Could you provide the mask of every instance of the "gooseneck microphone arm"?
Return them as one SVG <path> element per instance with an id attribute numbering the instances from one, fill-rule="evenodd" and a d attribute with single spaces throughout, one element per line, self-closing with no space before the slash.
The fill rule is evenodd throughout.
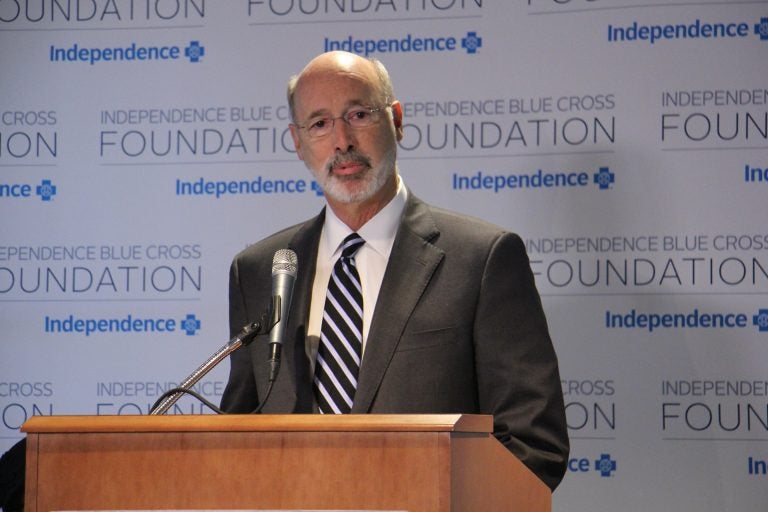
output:
<path id="1" fill-rule="evenodd" d="M 243 330 L 217 351 L 198 368 L 177 387 L 163 394 L 154 404 L 149 415 L 161 415 L 168 411 L 179 398 L 204 376 L 208 373 L 227 356 L 242 346 L 246 346 L 251 343 L 256 336 L 270 331 L 280 317 L 280 302 L 279 298 L 273 298 L 273 310 L 272 321 L 266 321 L 267 316 L 262 317 L 262 321 L 246 325 Z"/>
<path id="2" fill-rule="evenodd" d="M 252 323 L 244 327 L 242 331 L 217 351 L 176 388 L 167 391 L 159 397 L 150 410 L 150 415 L 162 415 L 185 393 L 192 394 L 217 413 L 223 413 L 220 409 L 189 389 L 214 367 L 230 354 L 241 347 L 250 344 L 257 335 L 270 332 L 269 344 L 270 352 L 269 363 L 270 367 L 267 392 L 259 406 L 253 413 L 259 413 L 268 399 L 279 372 L 282 344 L 286 336 L 286 327 L 297 270 L 297 257 L 294 251 L 287 249 L 280 249 L 274 255 L 272 269 L 272 296 L 270 313 L 262 316 L 261 321 Z"/>

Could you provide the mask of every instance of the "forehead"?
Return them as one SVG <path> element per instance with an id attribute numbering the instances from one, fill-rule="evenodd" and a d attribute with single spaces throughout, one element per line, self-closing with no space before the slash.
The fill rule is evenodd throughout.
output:
<path id="1" fill-rule="evenodd" d="M 339 113 L 354 105 L 371 105 L 380 101 L 380 89 L 375 73 L 367 73 L 363 70 L 320 70 L 307 73 L 301 76 L 296 87 L 294 99 L 297 116 L 301 118 L 320 114 Z"/>

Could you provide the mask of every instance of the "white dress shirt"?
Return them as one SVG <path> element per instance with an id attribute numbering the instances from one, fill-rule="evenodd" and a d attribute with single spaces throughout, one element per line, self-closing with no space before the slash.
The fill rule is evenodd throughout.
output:
<path id="1" fill-rule="evenodd" d="M 355 261 L 361 280 L 363 300 L 363 353 L 364 353 L 373 314 L 394 240 L 406 202 L 407 190 L 398 177 L 398 189 L 394 198 L 379 212 L 357 231 L 366 243 L 355 253 Z M 331 208 L 326 208 L 324 226 L 320 237 L 312 295 L 306 348 L 313 366 L 318 348 L 327 289 L 333 267 L 341 254 L 341 243 L 353 231 L 336 216 Z"/>

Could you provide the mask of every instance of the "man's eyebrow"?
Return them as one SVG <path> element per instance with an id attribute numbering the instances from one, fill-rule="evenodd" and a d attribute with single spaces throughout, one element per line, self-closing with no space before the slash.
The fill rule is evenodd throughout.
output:
<path id="1" fill-rule="evenodd" d="M 350 109 L 356 107 L 368 107 L 371 103 L 366 101 L 355 99 L 356 100 L 351 100 L 346 103 L 344 110 L 341 115 L 345 113 Z M 323 108 L 313 111 L 306 119 L 313 119 L 323 117 L 331 117 L 332 115 L 327 108 Z"/>
<path id="2" fill-rule="evenodd" d="M 322 108 L 324 109 L 319 109 L 314 111 L 307 116 L 307 119 L 312 119 L 320 117 L 329 117 L 330 115 L 328 109 Z"/>

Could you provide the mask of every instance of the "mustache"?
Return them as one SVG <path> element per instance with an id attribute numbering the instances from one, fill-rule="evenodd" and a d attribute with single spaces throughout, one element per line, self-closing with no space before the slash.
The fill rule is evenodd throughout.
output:
<path id="1" fill-rule="evenodd" d="M 354 149 L 346 152 L 337 152 L 332 160 L 327 164 L 326 168 L 329 173 L 332 172 L 333 168 L 351 163 L 356 163 L 371 167 L 371 162 L 369 157 Z"/>

